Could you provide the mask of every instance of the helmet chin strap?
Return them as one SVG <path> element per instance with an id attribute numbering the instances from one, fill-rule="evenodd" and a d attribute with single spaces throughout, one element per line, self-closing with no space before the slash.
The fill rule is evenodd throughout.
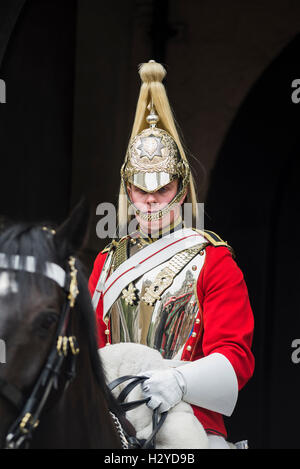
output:
<path id="1" fill-rule="evenodd" d="M 165 206 L 161 209 L 153 212 L 144 212 L 139 209 L 131 200 L 127 190 L 126 184 L 124 182 L 124 189 L 129 203 L 132 207 L 136 215 L 142 220 L 146 222 L 151 222 L 160 220 L 169 214 L 174 206 L 180 202 L 184 195 L 185 186 L 182 186 L 182 183 L 180 189 L 171 201 Z"/>
<path id="2" fill-rule="evenodd" d="M 184 222 L 181 216 L 179 215 L 172 223 L 166 226 L 163 226 L 156 229 L 150 228 L 150 231 L 146 229 L 140 225 L 138 227 L 139 232 L 141 233 L 143 237 L 152 239 L 153 240 L 158 239 L 167 234 L 170 234 L 176 231 L 181 228 L 185 227 Z"/>

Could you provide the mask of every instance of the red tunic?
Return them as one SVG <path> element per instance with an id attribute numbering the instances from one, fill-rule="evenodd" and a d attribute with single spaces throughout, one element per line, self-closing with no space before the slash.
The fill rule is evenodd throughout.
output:
<path id="1" fill-rule="evenodd" d="M 254 359 L 251 350 L 254 322 L 246 285 L 241 271 L 234 260 L 228 248 L 221 246 L 215 247 L 210 245 L 206 249 L 206 258 L 197 283 L 197 290 L 199 305 L 199 313 L 193 330 L 196 334 L 191 335 L 185 346 L 181 359 L 191 361 L 198 359 L 213 353 L 221 353 L 229 360 L 233 367 L 237 377 L 239 390 L 243 387 L 253 374 L 254 368 Z M 225 425 L 221 414 L 192 405 L 195 414 L 207 432 L 227 436 Z M 95 261 L 93 270 L 89 280 L 89 287 L 92 296 L 96 286 L 107 254 L 100 253 Z M 96 311 L 99 342 L 99 347 L 103 347 L 107 341 L 104 331 L 106 326 L 102 319 L 103 305 L 101 298 Z"/>

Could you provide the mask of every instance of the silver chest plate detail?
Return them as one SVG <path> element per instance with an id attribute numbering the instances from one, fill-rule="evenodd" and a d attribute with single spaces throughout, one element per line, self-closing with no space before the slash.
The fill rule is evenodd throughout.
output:
<path id="1" fill-rule="evenodd" d="M 131 342 L 144 344 L 159 351 L 164 358 L 171 359 L 175 357 L 186 342 L 192 332 L 194 322 L 199 310 L 196 288 L 198 278 L 205 261 L 205 250 L 202 255 L 197 254 L 175 277 L 171 286 L 164 291 L 159 300 L 153 305 L 140 300 L 162 270 L 168 266 L 168 262 L 163 263 L 145 274 L 134 283 L 139 300 L 134 304 L 128 304 L 121 295 L 112 306 L 109 313 L 111 324 L 111 343 Z"/>

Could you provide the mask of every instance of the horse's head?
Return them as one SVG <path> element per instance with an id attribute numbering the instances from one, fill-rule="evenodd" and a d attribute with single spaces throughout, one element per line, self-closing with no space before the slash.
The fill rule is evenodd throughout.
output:
<path id="1" fill-rule="evenodd" d="M 20 409 L 26 400 L 30 396 L 57 338 L 56 334 L 61 321 L 62 314 L 67 310 L 66 305 L 70 303 L 68 295 L 73 268 L 70 264 L 70 256 L 75 256 L 82 246 L 87 233 L 89 213 L 86 203 L 82 202 L 75 209 L 67 220 L 55 230 L 41 225 L 20 224 L 7 226 L 0 234 L 0 339 L 5 342 L 6 356 L 6 363 L 0 363 L 0 447 L 3 447 L 6 435 L 10 427 L 20 413 Z"/>

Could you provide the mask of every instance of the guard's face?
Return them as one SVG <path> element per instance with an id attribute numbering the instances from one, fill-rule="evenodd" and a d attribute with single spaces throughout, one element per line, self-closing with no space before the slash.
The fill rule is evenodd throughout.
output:
<path id="1" fill-rule="evenodd" d="M 132 184 L 127 186 L 128 195 L 133 203 L 141 212 L 148 213 L 152 213 L 161 210 L 171 202 L 178 192 L 178 179 L 176 179 L 154 192 L 150 193 L 143 190 Z M 136 217 L 142 229 L 148 233 L 154 233 L 160 229 L 165 228 L 176 220 L 180 214 L 180 207 L 185 197 L 185 195 L 180 202 L 172 208 L 170 212 L 160 219 L 155 221 L 146 221 L 142 219 L 136 213 Z"/>

